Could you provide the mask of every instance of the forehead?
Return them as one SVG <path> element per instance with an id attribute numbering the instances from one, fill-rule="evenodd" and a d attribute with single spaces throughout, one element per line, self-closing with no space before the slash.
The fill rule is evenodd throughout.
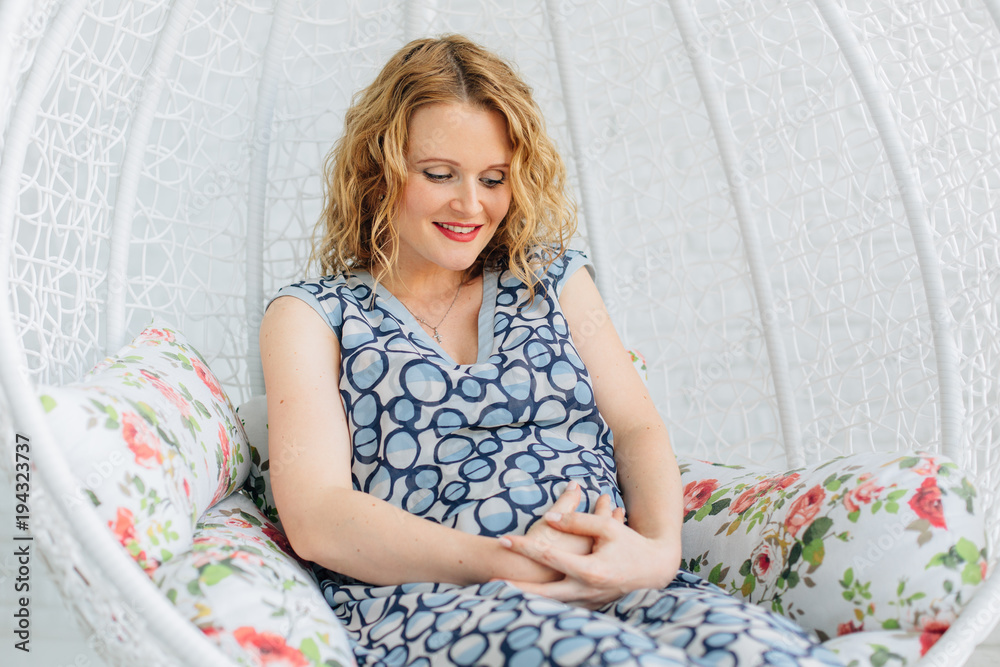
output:
<path id="1" fill-rule="evenodd" d="M 442 153 L 461 153 L 469 157 L 479 154 L 485 158 L 496 159 L 509 157 L 511 150 L 505 117 L 498 111 L 485 109 L 462 103 L 435 103 L 422 106 L 415 110 L 410 118 L 408 130 L 409 138 L 408 158 L 415 160 L 431 157 L 446 157 L 453 160 L 455 155 L 443 155 Z"/>

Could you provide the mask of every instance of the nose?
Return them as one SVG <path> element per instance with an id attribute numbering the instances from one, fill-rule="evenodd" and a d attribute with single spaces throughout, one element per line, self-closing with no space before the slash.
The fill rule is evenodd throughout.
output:
<path id="1" fill-rule="evenodd" d="M 470 179 L 456 185 L 456 191 L 451 202 L 451 206 L 453 210 L 467 218 L 471 218 L 482 212 L 484 208 L 480 200 L 475 179 Z"/>

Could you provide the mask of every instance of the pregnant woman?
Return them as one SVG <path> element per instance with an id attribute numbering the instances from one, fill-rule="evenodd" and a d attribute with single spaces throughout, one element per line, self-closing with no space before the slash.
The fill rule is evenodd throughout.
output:
<path id="1" fill-rule="evenodd" d="M 412 41 L 394 56 L 346 113 L 344 133 L 327 159 L 325 203 L 314 254 L 322 276 L 282 288 L 267 308 L 260 337 L 267 392 L 271 457 L 284 463 L 271 473 L 274 494 L 289 541 L 300 556 L 312 562 L 327 600 L 347 628 L 360 665 L 720 664 L 837 665 L 838 660 L 788 620 L 737 599 L 691 574 L 679 570 L 682 502 L 679 473 L 664 426 L 612 325 L 595 285 L 587 257 L 566 247 L 575 230 L 575 212 L 565 193 L 565 170 L 528 87 L 502 59 L 460 36 Z"/>

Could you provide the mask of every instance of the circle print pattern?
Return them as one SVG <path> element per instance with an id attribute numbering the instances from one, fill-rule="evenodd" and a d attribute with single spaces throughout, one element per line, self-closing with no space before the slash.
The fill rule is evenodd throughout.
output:
<path id="1" fill-rule="evenodd" d="M 461 587 L 451 584 L 424 584 L 393 587 L 325 586 L 324 594 L 349 634 L 359 666 L 414 664 L 423 659 L 434 665 L 663 665 L 669 667 L 696 665 L 792 665 L 810 667 L 843 665 L 831 651 L 812 641 L 804 631 L 775 613 L 731 597 L 717 587 L 683 570 L 667 588 L 638 590 L 595 611 L 525 593 L 504 581 Z"/>
<path id="2" fill-rule="evenodd" d="M 300 283 L 279 291 L 305 300 L 324 315 L 341 342 L 340 388 L 352 442 L 352 476 L 354 488 L 436 523 L 478 535 L 523 534 L 554 503 L 572 477 L 583 491 L 579 510 L 590 512 L 601 493 L 608 493 L 616 506 L 624 506 L 617 484 L 612 434 L 596 407 L 591 380 L 573 344 L 557 298 L 567 278 L 589 262 L 581 253 L 570 251 L 547 267 L 529 304 L 526 286 L 508 271 L 484 274 L 483 323 L 492 309 L 491 347 L 480 351 L 478 363 L 456 365 L 388 292 L 363 271 Z M 461 665 L 507 664 L 528 665 L 636 664 L 687 665 L 691 656 L 712 654 L 712 659 L 733 655 L 759 665 L 764 652 L 781 650 L 753 636 L 771 637 L 768 615 L 743 614 L 741 603 L 717 605 L 726 612 L 708 615 L 716 600 L 733 601 L 722 591 L 690 583 L 650 592 L 650 597 L 597 612 L 526 594 L 502 581 L 461 588 L 453 584 L 417 583 L 377 587 L 315 565 L 325 597 L 350 632 L 358 665 L 446 664 Z M 786 664 L 830 665 L 800 631 Z M 693 610 L 683 619 L 690 633 L 654 636 L 653 630 L 666 628 L 681 600 Z"/>

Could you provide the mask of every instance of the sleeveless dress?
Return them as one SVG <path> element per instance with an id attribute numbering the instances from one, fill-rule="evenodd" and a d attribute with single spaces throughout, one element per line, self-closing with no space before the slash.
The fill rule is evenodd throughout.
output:
<path id="1" fill-rule="evenodd" d="M 612 433 L 596 407 L 590 376 L 574 346 L 558 298 L 568 278 L 582 267 L 594 272 L 585 254 L 569 250 L 544 271 L 529 303 L 528 288 L 507 270 L 484 273 L 477 361 L 458 365 L 387 290 L 362 271 L 295 283 L 280 290 L 275 296 L 293 295 L 311 305 L 335 331 L 341 346 L 340 388 L 353 444 L 352 486 L 416 515 L 468 533 L 494 537 L 524 533 L 557 499 L 572 478 L 584 492 L 578 510 L 590 512 L 601 493 L 609 493 L 615 506 L 624 506 L 617 483 Z M 314 565 L 323 595 L 347 629 L 358 665 L 594 665 L 617 664 L 668 665 L 841 665 L 833 653 L 812 641 L 797 624 L 739 599 L 683 570 L 665 590 L 640 589 L 593 611 L 524 592 L 503 580 L 468 586 L 434 582 L 384 586 L 368 584 Z"/>

